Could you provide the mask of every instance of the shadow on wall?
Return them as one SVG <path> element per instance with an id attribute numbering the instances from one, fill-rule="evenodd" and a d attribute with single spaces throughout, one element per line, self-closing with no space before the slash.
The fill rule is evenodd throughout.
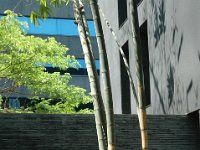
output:
<path id="1" fill-rule="evenodd" d="M 174 74 L 175 70 L 173 66 L 170 64 L 170 70 L 168 75 L 167 76 L 167 81 L 168 95 L 169 105 L 168 103 L 170 109 L 173 100 L 174 92 Z"/>
<path id="2" fill-rule="evenodd" d="M 168 107 L 170 108 L 174 99 L 173 96 L 174 98 L 174 94 L 175 86 L 174 88 L 175 80 L 174 82 L 175 74 L 175 69 L 177 64 L 179 63 L 180 57 L 181 52 L 183 43 L 183 32 L 181 35 L 180 39 L 176 37 L 176 33 L 178 32 L 178 29 L 176 24 L 175 23 L 172 29 L 172 42 L 170 47 L 172 48 L 170 49 L 175 49 L 173 48 L 175 43 L 177 43 L 177 41 L 181 41 L 179 43 L 178 49 L 177 47 L 178 51 L 179 52 L 174 52 L 170 54 L 175 56 L 173 57 L 169 57 L 172 59 L 168 59 L 166 63 L 166 65 L 170 64 L 169 67 L 167 78 L 167 82 L 168 96 Z M 172 65 L 172 62 L 171 62 L 173 58 L 176 59 L 177 59 L 177 63 L 176 63 Z M 179 83 L 177 86 L 180 87 Z M 177 51 L 176 48 L 175 51 Z"/>
<path id="3" fill-rule="evenodd" d="M 181 9 L 179 10 L 179 6 L 175 5 L 175 0 L 169 2 L 164 0 L 150 0 L 150 17 L 148 18 L 149 26 L 148 24 L 149 29 L 148 29 L 150 48 L 150 71 L 151 75 L 152 85 L 156 92 L 151 94 L 155 96 L 151 98 L 155 100 L 155 102 L 157 98 L 159 109 L 161 109 L 161 113 L 172 113 L 181 114 L 186 113 L 191 111 L 195 108 L 197 109 L 199 105 L 198 101 L 199 97 L 199 79 L 192 75 L 196 72 L 192 72 L 191 77 L 187 71 L 187 69 L 191 67 L 190 64 L 187 64 L 184 59 L 186 54 L 185 52 L 188 51 L 184 45 L 187 44 L 186 37 L 184 37 L 184 31 L 182 26 L 177 20 L 178 11 L 183 10 Z M 195 57 L 191 58 L 191 62 L 200 62 L 200 50 L 197 50 Z"/>
<path id="4" fill-rule="evenodd" d="M 176 24 L 176 17 L 175 19 L 176 10 L 173 4 L 172 21 L 171 31 L 172 35 L 171 42 L 170 39 L 168 40 L 169 48 L 166 61 L 165 64 L 166 67 L 167 65 L 167 80 L 168 98 L 168 106 L 169 110 L 172 106 L 177 105 L 181 106 L 178 108 L 173 107 L 172 109 L 179 111 L 183 111 L 183 99 L 185 99 L 184 96 L 184 87 L 183 83 L 180 79 L 176 72 L 176 69 L 179 64 L 182 48 L 184 37 L 182 32 L 181 34 Z M 176 94 L 176 98 L 174 98 L 175 94 Z M 173 93 L 175 92 L 176 90 L 176 93 Z"/>
<path id="5" fill-rule="evenodd" d="M 166 24 L 166 19 L 169 19 L 169 17 L 166 18 L 166 0 L 151 0 L 150 4 L 152 9 L 153 16 L 152 21 L 152 27 L 153 31 L 151 34 L 153 38 L 153 42 L 155 50 L 154 54 L 150 66 L 150 70 L 155 88 L 157 92 L 162 110 L 164 114 L 169 113 L 170 108 L 182 112 L 183 101 L 182 103 L 183 98 L 182 96 L 177 96 L 177 92 L 179 95 L 183 94 L 184 91 L 182 82 L 178 79 L 176 69 L 178 65 L 182 51 L 182 47 L 184 39 L 183 33 L 180 33 L 176 24 L 176 20 L 175 15 L 176 15 L 176 11 L 173 6 L 171 14 L 172 16 L 170 20 L 172 24 Z M 167 35 L 172 35 L 172 37 L 166 36 L 166 30 L 167 26 L 172 29 L 169 31 L 171 34 L 167 33 Z M 181 104 L 178 109 L 173 106 L 177 104 Z M 170 13 L 167 14 L 170 15 Z M 176 99 L 175 97 L 176 94 Z"/>
<path id="6" fill-rule="evenodd" d="M 158 78 L 157 80 L 153 71 L 153 65 L 148 66 L 150 67 L 150 71 L 153 78 L 153 81 L 155 86 L 155 90 L 157 91 L 159 98 L 159 99 L 163 113 L 166 114 L 165 106 L 164 103 L 164 99 L 160 91 L 158 83 Z"/>
<path id="7" fill-rule="evenodd" d="M 154 84 L 154 88 L 158 95 L 159 103 L 161 107 L 160 108 L 162 112 L 162 113 L 166 114 L 167 112 L 166 113 L 167 108 L 165 106 L 165 99 L 164 95 L 162 91 L 161 83 L 160 82 L 160 78 L 164 75 L 162 75 L 164 72 L 162 64 L 161 60 L 162 61 L 167 59 L 165 58 L 163 59 L 162 57 L 166 57 L 165 50 L 165 44 L 163 38 L 165 35 L 166 28 L 165 19 L 166 12 L 165 7 L 165 1 L 163 0 L 151 0 L 150 3 L 152 10 L 152 12 L 153 18 L 150 18 L 150 26 L 152 26 L 150 33 L 149 31 L 150 36 L 149 34 L 150 39 L 152 36 L 153 44 L 152 46 L 156 53 L 155 55 L 153 54 L 152 60 L 150 63 L 149 67 L 152 78 L 153 84 Z M 155 70 L 159 69 L 159 74 L 155 74 Z M 154 94 L 156 93 L 151 93 Z"/>
<path id="8" fill-rule="evenodd" d="M 178 63 L 179 63 L 181 51 L 182 50 L 183 38 L 183 33 L 182 33 L 179 46 L 178 51 L 177 57 Z"/>
<path id="9" fill-rule="evenodd" d="M 160 42 L 161 35 L 165 33 L 166 29 L 165 20 L 165 4 L 163 0 L 159 1 L 159 4 L 158 2 L 157 7 L 153 0 L 151 2 L 155 9 L 154 14 L 155 15 L 154 18 L 155 16 L 154 21 L 155 29 L 154 33 L 154 37 L 156 41 L 155 42 L 155 47 L 157 47 L 159 40 Z"/>
<path id="10" fill-rule="evenodd" d="M 200 63 L 200 52 L 198 50 L 198 57 Z"/>

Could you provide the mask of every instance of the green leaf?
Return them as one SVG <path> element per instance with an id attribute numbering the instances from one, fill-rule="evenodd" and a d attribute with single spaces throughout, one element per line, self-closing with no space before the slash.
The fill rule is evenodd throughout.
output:
<path id="1" fill-rule="evenodd" d="M 34 25 L 39 26 L 40 24 L 38 20 L 40 18 L 41 18 L 40 14 L 36 13 L 38 12 L 32 11 L 30 15 L 30 19 L 33 24 L 34 22 Z"/>
<path id="2" fill-rule="evenodd" d="M 42 6 L 46 7 L 47 5 L 46 0 L 40 0 L 40 6 Z"/>
<path id="3" fill-rule="evenodd" d="M 48 16 L 50 16 L 52 12 L 51 8 L 48 6 L 40 5 L 40 16 L 42 16 L 44 18 L 48 18 Z"/>

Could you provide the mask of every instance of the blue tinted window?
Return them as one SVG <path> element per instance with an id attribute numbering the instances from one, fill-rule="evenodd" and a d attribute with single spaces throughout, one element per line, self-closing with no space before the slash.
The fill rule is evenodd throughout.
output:
<path id="1" fill-rule="evenodd" d="M 80 67 L 78 68 L 86 68 L 85 60 L 83 59 L 77 59 L 78 63 L 79 61 Z M 95 60 L 96 68 L 98 71 L 100 68 L 100 64 L 99 60 Z"/>
<path id="2" fill-rule="evenodd" d="M 21 21 L 25 21 L 27 22 L 29 26 L 29 30 L 27 30 L 25 31 L 29 34 L 37 34 L 50 35 L 54 35 L 71 36 L 77 36 L 78 34 L 77 25 L 73 22 L 75 22 L 75 20 L 69 19 L 60 19 L 52 18 L 44 20 L 39 20 L 40 24 L 40 26 L 36 26 L 32 23 L 30 22 L 30 18 L 28 17 L 19 17 L 17 18 Z M 95 36 L 95 32 L 94 25 L 93 21 L 88 21 L 89 31 L 90 29 L 90 34 L 91 36 Z M 0 18 L 4 16 L 0 15 Z"/>
<path id="3" fill-rule="evenodd" d="M 26 17 L 19 17 L 20 22 L 21 21 L 25 21 L 28 22 L 29 28 L 27 31 L 28 34 L 36 34 L 53 35 L 58 35 L 71 36 L 78 35 L 77 25 L 73 22 L 75 22 L 75 20 L 63 19 L 52 19 L 40 20 L 40 26 L 36 26 L 32 23 L 30 22 L 30 18 Z M 90 34 L 91 36 L 95 36 L 95 32 L 94 25 L 93 21 L 88 21 L 89 31 L 90 29 Z"/>
<path id="4" fill-rule="evenodd" d="M 44 65 L 46 69 L 47 72 L 49 73 L 60 72 L 60 74 L 63 74 L 68 72 L 69 73 L 72 75 L 88 75 L 85 62 L 83 59 L 77 59 L 78 63 L 79 61 L 80 66 L 78 66 L 78 69 L 70 68 L 68 68 L 66 72 L 66 70 L 60 70 L 59 68 L 55 67 L 54 67 L 50 64 L 46 64 Z M 98 76 L 100 72 L 100 65 L 99 60 L 95 60 L 96 67 L 97 71 Z"/>
<path id="5" fill-rule="evenodd" d="M 85 60 L 83 59 L 76 59 L 80 65 L 80 66 L 77 67 L 80 68 L 81 68 L 85 69 L 86 67 Z M 96 68 L 98 70 L 100 70 L 100 64 L 99 60 L 95 60 Z M 50 64 L 46 64 L 43 66 L 48 67 L 52 67 L 52 65 Z"/>

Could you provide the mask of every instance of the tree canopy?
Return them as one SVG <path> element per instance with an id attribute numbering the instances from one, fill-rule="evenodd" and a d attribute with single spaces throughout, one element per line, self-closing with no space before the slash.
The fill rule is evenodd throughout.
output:
<path id="1" fill-rule="evenodd" d="M 54 67 L 57 67 L 62 70 L 66 70 L 71 67 L 76 68 L 78 64 L 74 56 L 67 55 L 68 48 L 61 44 L 57 42 L 54 38 L 42 39 L 38 37 L 34 37 L 33 35 L 26 35 L 24 28 L 28 28 L 26 22 L 21 22 L 17 20 L 18 15 L 11 11 L 6 11 L 7 16 L 0 18 L 0 77 L 2 85 L 0 89 L 0 94 L 10 93 L 17 92 L 17 88 L 23 86 L 32 91 L 30 97 L 40 95 L 40 97 L 55 99 L 59 100 L 55 109 L 60 109 L 60 113 L 66 113 L 75 112 L 75 108 L 81 103 L 87 103 L 91 101 L 91 97 L 87 95 L 85 90 L 79 87 L 75 86 L 69 84 L 71 77 L 69 73 L 63 74 L 65 75 L 60 75 L 60 72 L 48 73 L 46 70 L 45 65 L 50 64 Z M 45 105 L 50 104 L 50 101 L 43 101 Z M 4 83 L 3 81 L 7 81 L 11 81 L 11 84 Z M 66 110 L 61 109 L 62 108 Z"/>

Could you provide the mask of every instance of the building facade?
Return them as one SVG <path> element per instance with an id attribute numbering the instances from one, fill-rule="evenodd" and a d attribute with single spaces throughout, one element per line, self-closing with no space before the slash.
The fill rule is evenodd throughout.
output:
<path id="1" fill-rule="evenodd" d="M 199 100 L 200 96 L 200 78 L 199 80 L 200 72 L 199 66 L 200 60 L 200 52 L 199 47 L 200 33 L 198 29 L 200 22 L 199 13 L 200 2 L 197 0 L 190 2 L 186 0 L 172 0 L 168 1 L 162 0 L 137 0 L 140 31 L 143 57 L 143 64 L 144 78 L 146 99 L 148 106 L 146 111 L 150 114 L 183 114 L 192 112 L 200 108 L 200 104 Z M 71 84 L 77 85 L 90 91 L 86 68 L 83 59 L 83 55 L 77 29 L 74 23 L 74 18 L 72 5 L 54 8 L 54 12 L 47 21 L 41 22 L 41 27 L 35 27 L 30 24 L 30 29 L 27 33 L 44 38 L 51 36 L 55 37 L 58 41 L 67 46 L 70 50 L 68 54 L 74 55 L 82 65 L 78 70 L 68 69 L 72 76 Z M 136 107 L 126 71 L 116 43 L 102 18 L 102 21 L 109 62 L 112 89 L 114 104 L 114 111 L 118 114 L 125 114 L 136 113 Z M 99 0 L 99 5 L 113 28 L 119 42 L 123 49 L 125 54 L 128 59 L 131 70 L 132 76 L 136 85 L 135 60 L 135 51 L 133 47 L 131 28 L 130 0 Z M 8 9 L 21 13 L 26 17 L 20 19 L 28 21 L 31 10 L 37 10 L 38 4 L 33 1 L 0 0 L 0 15 L 3 15 L 3 12 Z M 94 30 L 92 26 L 91 33 L 95 59 L 99 67 L 98 53 Z M 86 6 L 86 15 L 90 24 L 92 24 L 92 18 L 89 7 Z M 47 71 L 52 72 L 56 70 L 50 66 L 47 66 Z M 10 97 L 23 97 L 23 95 L 18 94 L 14 94 Z M 22 87 L 18 89 L 23 93 L 27 90 Z M 112 11 L 109 9 L 112 5 Z"/>
<path id="2" fill-rule="evenodd" d="M 0 0 L 0 16 L 3 16 L 5 10 L 12 10 L 17 13 L 23 14 L 23 17 L 19 17 L 19 20 L 23 21 L 27 21 L 29 25 L 29 30 L 27 30 L 27 34 L 32 35 L 43 38 L 51 37 L 55 37 L 57 41 L 65 45 L 70 49 L 66 54 L 74 55 L 80 64 L 80 66 L 78 70 L 70 68 L 68 70 L 72 77 L 70 84 L 79 86 L 85 89 L 90 93 L 90 90 L 87 72 L 81 45 L 77 28 L 77 26 L 75 23 L 73 9 L 71 2 L 66 6 L 62 6 L 57 8 L 53 8 L 53 12 L 51 16 L 46 20 L 40 21 L 40 26 L 34 26 L 30 21 L 30 14 L 33 9 L 37 11 L 39 7 L 39 3 L 35 1 L 29 0 L 25 1 L 13 0 Z M 98 71 L 99 71 L 99 59 L 97 46 L 95 34 L 94 27 L 90 10 L 89 6 L 87 4 L 85 9 L 91 35 L 91 39 L 94 51 L 94 55 Z M 23 98 L 27 96 L 20 93 L 30 93 L 23 87 L 18 88 L 19 93 L 16 93 L 8 94 L 10 95 L 2 95 L 7 96 L 13 98 Z M 56 68 L 53 68 L 50 64 L 46 66 L 47 71 L 49 72 L 60 71 Z"/>
<path id="3" fill-rule="evenodd" d="M 200 15 L 200 1 L 196 0 L 191 1 L 183 0 L 171 0 L 167 1 L 163 0 L 139 0 L 137 5 L 142 47 L 143 59 L 143 67 L 146 99 L 150 107 L 146 108 L 149 114 L 183 114 L 192 112 L 200 108 L 200 67 L 200 52 L 199 48 L 200 32 L 199 28 L 200 22 L 199 13 Z M 136 113 L 136 107 L 135 103 L 123 62 L 118 49 L 119 49 L 113 38 L 102 17 L 103 26 L 106 44 L 108 53 L 112 90 L 114 102 L 114 109 L 115 113 Z M 133 47 L 131 28 L 130 0 L 99 0 L 99 4 L 106 17 L 110 23 L 125 54 L 127 56 L 131 70 L 132 76 L 136 85 L 135 60 L 135 50 L 131 47 Z M 110 11 L 110 6 L 112 6 L 112 11 Z"/>

